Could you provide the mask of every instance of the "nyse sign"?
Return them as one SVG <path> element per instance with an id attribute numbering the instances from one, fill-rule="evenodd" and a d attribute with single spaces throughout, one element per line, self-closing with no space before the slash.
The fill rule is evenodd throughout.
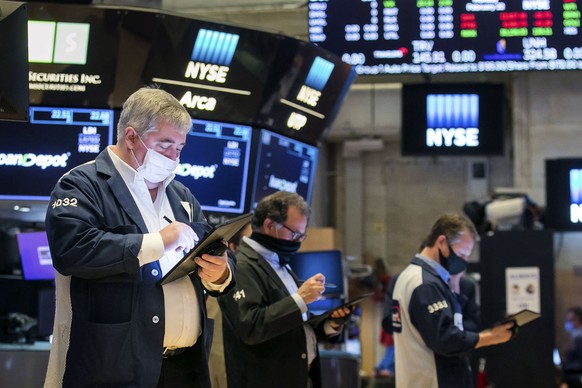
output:
<path id="1" fill-rule="evenodd" d="M 427 128 L 426 133 L 426 146 L 431 147 L 475 147 L 479 146 L 479 128 Z"/>

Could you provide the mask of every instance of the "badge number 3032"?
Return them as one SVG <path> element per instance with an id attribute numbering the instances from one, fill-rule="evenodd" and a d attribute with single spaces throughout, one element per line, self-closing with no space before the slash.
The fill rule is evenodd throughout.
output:
<path id="1" fill-rule="evenodd" d="M 51 205 L 53 209 L 57 207 L 64 206 L 70 206 L 77 207 L 77 202 L 78 202 L 77 198 L 65 198 L 61 199 L 58 199 L 54 201 Z"/>

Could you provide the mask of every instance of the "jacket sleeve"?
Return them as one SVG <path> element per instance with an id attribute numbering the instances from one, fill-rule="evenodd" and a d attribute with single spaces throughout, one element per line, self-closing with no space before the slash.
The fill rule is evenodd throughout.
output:
<path id="1" fill-rule="evenodd" d="M 45 222 L 54 268 L 63 275 L 72 275 L 82 278 L 99 278 L 125 274 L 135 274 L 139 268 L 139 262 L 137 258 L 143 237 L 136 225 L 119 217 L 118 222 L 106 222 L 103 210 L 104 206 L 114 207 L 120 213 L 120 206 L 114 199 L 103 196 L 98 182 L 89 174 L 74 170 L 60 179 L 51 195 Z"/>
<path id="2" fill-rule="evenodd" d="M 222 291 L 209 290 L 205 287 L 207 293 L 211 296 L 216 297 L 227 294 L 235 285 L 236 283 L 235 277 L 236 273 L 236 260 L 235 256 L 231 251 L 227 250 L 227 264 L 231 272 L 232 277 L 227 287 Z M 204 285 L 204 282 L 201 283 Z"/>
<path id="3" fill-rule="evenodd" d="M 393 292 L 398 276 L 392 278 L 387 290 L 384 301 L 383 312 L 382 327 L 384 331 L 388 334 L 393 334 L 392 319 Z"/>
<path id="4" fill-rule="evenodd" d="M 239 260 L 237 264 L 238 268 L 235 287 L 227 294 L 219 298 L 219 303 L 224 314 L 235 330 L 242 341 L 249 345 L 253 345 L 265 342 L 304 324 L 301 312 L 294 299 L 281 289 L 273 284 L 273 280 L 262 274 L 260 269 L 246 262 Z"/>
<path id="5" fill-rule="evenodd" d="M 413 324 L 418 330 L 426 345 L 434 352 L 446 356 L 454 356 L 467 353 L 474 349 L 479 337 L 477 333 L 464 331 L 455 326 L 454 317 L 454 308 L 453 301 L 447 297 L 445 290 L 438 287 L 433 284 L 423 284 L 416 288 L 412 294 L 409 306 L 409 313 Z"/>

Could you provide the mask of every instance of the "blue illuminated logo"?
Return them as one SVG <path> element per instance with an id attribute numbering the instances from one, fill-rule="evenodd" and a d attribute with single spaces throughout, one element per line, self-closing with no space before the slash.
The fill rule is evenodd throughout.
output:
<path id="1" fill-rule="evenodd" d="M 427 126 L 430 128 L 474 128 L 478 127 L 479 115 L 479 96 L 476 94 L 431 94 L 427 96 Z"/>
<path id="2" fill-rule="evenodd" d="M 198 34 L 192 52 L 191 59 L 198 62 L 209 63 L 225 66 L 229 66 L 231 62 L 239 40 L 239 35 L 211 30 L 201 29 Z"/>
<path id="3" fill-rule="evenodd" d="M 335 66 L 333 63 L 326 60 L 320 57 L 316 57 L 306 78 L 305 85 L 312 88 L 317 90 L 322 91 L 330 77 L 331 74 Z"/>
<path id="4" fill-rule="evenodd" d="M 570 195 L 572 204 L 582 204 L 582 169 L 571 169 L 569 175 L 570 173 Z"/>

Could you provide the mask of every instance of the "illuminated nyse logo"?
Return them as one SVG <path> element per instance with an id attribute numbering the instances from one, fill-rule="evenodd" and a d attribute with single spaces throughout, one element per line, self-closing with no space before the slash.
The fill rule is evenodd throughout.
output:
<path id="1" fill-rule="evenodd" d="M 296 98 L 298 101 L 303 103 L 312 107 L 316 107 L 323 90 L 328 81 L 335 66 L 334 64 L 320 57 L 316 57 L 312 65 L 306 78 L 305 83 L 301 88 Z M 298 131 L 306 125 L 307 121 L 307 117 L 299 113 L 291 112 L 286 124 L 290 128 Z"/>
<path id="2" fill-rule="evenodd" d="M 570 204 L 570 219 L 572 223 L 582 223 L 582 169 L 572 169 L 569 174 L 570 176 L 570 195 L 571 199 Z"/>
<path id="3" fill-rule="evenodd" d="M 82 65 L 86 64 L 87 59 L 90 25 L 87 23 L 74 23 L 43 21 L 34 21 L 30 20 L 28 24 L 29 63 L 81 64 Z"/>
<path id="4" fill-rule="evenodd" d="M 305 83 L 301 88 L 297 96 L 297 100 L 313 107 L 317 106 L 321 93 L 330 77 L 335 65 L 332 63 L 320 57 L 316 57 L 306 78 Z"/>
<path id="5" fill-rule="evenodd" d="M 228 33 L 202 29 L 199 32 L 193 47 L 191 58 L 186 70 L 185 77 L 194 79 L 203 80 L 220 83 L 225 83 L 231 62 L 239 40 L 239 35 Z"/>
<path id="6" fill-rule="evenodd" d="M 479 118 L 479 96 L 475 94 L 432 94 L 427 96 L 427 116 L 426 145 L 429 147 L 475 147 L 479 146 L 479 130 L 478 126 Z"/>

